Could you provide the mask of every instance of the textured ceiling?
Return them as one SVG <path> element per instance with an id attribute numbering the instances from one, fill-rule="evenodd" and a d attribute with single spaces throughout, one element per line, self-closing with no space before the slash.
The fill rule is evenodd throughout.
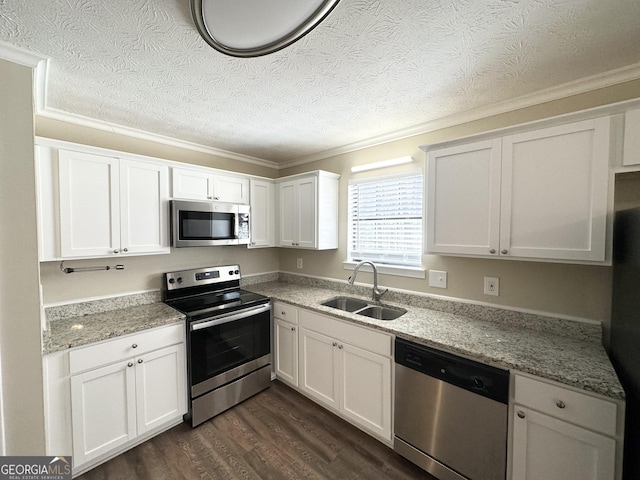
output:
<path id="1" fill-rule="evenodd" d="M 191 18 L 188 0 L 0 0 L 0 40 L 50 57 L 46 105 L 62 111 L 275 162 L 286 162 L 480 107 L 490 105 L 640 62 L 640 0 L 342 0 L 325 21 L 300 41 L 279 52 L 252 60 L 227 57 L 209 47 L 199 36 Z"/>

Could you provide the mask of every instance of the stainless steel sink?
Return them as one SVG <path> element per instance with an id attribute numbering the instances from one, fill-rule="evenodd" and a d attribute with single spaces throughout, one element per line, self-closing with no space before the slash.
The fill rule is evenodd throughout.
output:
<path id="1" fill-rule="evenodd" d="M 385 306 L 377 306 L 373 305 L 363 309 L 356 312 L 357 314 L 367 316 L 375 319 L 382 320 L 393 320 L 401 316 L 407 312 L 407 310 L 398 308 L 394 308 Z"/>
<path id="2" fill-rule="evenodd" d="M 380 305 L 373 305 L 361 299 L 343 296 L 332 298 L 321 303 L 321 305 L 360 315 L 379 320 L 393 320 L 401 316 L 408 311 L 404 309 Z"/>
<path id="3" fill-rule="evenodd" d="M 362 309 L 368 306 L 367 302 L 363 300 L 355 298 L 340 296 L 328 300 L 322 303 L 322 305 L 330 307 L 349 312 L 354 312 Z"/>

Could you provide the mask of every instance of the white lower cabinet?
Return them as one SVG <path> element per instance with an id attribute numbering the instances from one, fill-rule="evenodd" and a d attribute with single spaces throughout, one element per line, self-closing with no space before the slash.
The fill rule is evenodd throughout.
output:
<path id="1" fill-rule="evenodd" d="M 47 453 L 53 455 L 68 454 L 71 448 L 74 462 L 74 473 L 79 473 L 100 462 L 181 421 L 187 409 L 186 368 L 183 324 L 177 324 L 122 337 L 66 352 L 45 356 L 45 365 L 47 392 Z"/>
<path id="2" fill-rule="evenodd" d="M 275 342 L 275 372 L 278 379 L 283 381 L 294 387 L 298 387 L 298 308 L 279 302 L 274 302 L 273 308 L 275 335 L 274 334 Z"/>
<path id="3" fill-rule="evenodd" d="M 527 377 L 515 375 L 515 401 L 512 412 L 511 480 L 612 480 L 621 478 L 622 417 L 620 407 L 616 402 Z"/>
<path id="4" fill-rule="evenodd" d="M 301 391 L 339 414 L 364 430 L 390 442 L 392 438 L 391 425 L 391 351 L 392 339 L 389 335 L 300 309 L 299 354 L 299 384 Z"/>

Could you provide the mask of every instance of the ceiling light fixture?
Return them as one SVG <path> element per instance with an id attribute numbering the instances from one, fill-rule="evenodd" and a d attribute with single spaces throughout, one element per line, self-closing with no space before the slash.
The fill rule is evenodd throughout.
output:
<path id="1" fill-rule="evenodd" d="M 405 156 L 396 158 L 363 165 L 355 166 L 351 168 L 351 172 L 355 173 L 360 172 L 377 169 L 400 165 L 409 163 L 413 162 L 413 158 L 410 156 Z"/>
<path id="2" fill-rule="evenodd" d="M 315 28 L 332 10 L 340 0 L 190 0 L 191 12 L 196 26 L 200 34 L 209 45 L 222 53 L 236 57 L 256 57 L 272 53 L 282 49 L 295 42 Z"/>

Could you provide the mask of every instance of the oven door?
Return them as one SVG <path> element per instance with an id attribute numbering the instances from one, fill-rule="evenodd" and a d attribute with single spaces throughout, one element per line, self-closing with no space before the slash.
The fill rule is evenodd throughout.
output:
<path id="1" fill-rule="evenodd" d="M 191 396 L 195 398 L 266 365 L 271 363 L 270 347 L 271 343 L 270 311 L 271 307 L 270 303 L 191 323 L 189 335 L 189 361 Z"/>

